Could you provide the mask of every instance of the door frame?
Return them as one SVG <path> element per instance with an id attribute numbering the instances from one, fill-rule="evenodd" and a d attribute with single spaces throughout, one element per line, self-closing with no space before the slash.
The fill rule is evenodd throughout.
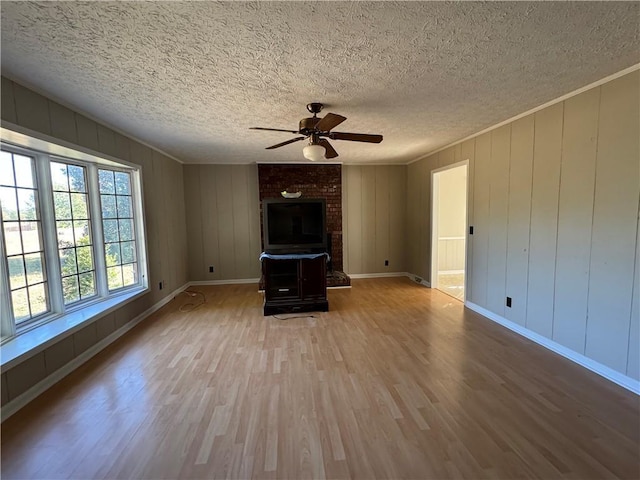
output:
<path id="1" fill-rule="evenodd" d="M 430 284 L 431 288 L 438 288 L 437 262 L 438 256 L 439 194 L 439 180 L 436 174 L 455 168 L 462 167 L 466 167 L 466 179 L 465 200 L 466 205 L 465 220 L 465 241 L 464 292 L 463 304 L 466 299 L 467 286 L 468 280 L 468 265 L 469 237 L 467 233 L 469 229 L 469 159 L 461 161 L 438 168 L 431 171 L 431 231 Z"/>

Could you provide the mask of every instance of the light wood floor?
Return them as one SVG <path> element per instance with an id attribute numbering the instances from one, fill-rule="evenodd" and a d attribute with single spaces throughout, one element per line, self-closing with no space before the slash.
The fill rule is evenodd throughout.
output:
<path id="1" fill-rule="evenodd" d="M 207 304 L 191 313 L 179 313 L 180 306 L 193 300 L 183 294 L 2 425 L 2 478 L 350 478 L 373 479 L 510 478 L 639 478 L 639 397 L 473 313 L 448 295 L 416 285 L 405 278 L 354 280 L 352 289 L 329 291 L 330 313 L 312 313 L 313 317 L 282 320 L 262 316 L 261 299 L 254 284 L 197 288 L 206 293 Z"/>

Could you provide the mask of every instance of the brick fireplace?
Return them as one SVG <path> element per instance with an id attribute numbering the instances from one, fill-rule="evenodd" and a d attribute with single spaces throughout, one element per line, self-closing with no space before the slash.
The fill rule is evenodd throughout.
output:
<path id="1" fill-rule="evenodd" d="M 281 191 L 286 190 L 290 192 L 302 191 L 302 198 L 326 198 L 327 229 L 331 237 L 331 249 L 330 253 L 334 270 L 343 271 L 342 216 L 342 198 L 341 165 L 314 164 L 310 165 L 290 164 L 259 164 L 258 169 L 260 202 L 266 198 L 281 198 Z"/>

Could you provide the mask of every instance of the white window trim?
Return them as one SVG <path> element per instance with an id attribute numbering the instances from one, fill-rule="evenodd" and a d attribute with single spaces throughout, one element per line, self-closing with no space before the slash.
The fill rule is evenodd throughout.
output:
<path id="1" fill-rule="evenodd" d="M 68 335 L 103 316 L 109 312 L 149 291 L 149 281 L 147 257 L 147 242 L 141 172 L 141 166 L 59 140 L 3 121 L 0 130 L 0 140 L 17 150 L 26 149 L 31 156 L 47 155 L 50 161 L 62 161 L 81 164 L 87 168 L 88 189 L 90 197 L 90 211 L 93 224 L 95 267 L 106 270 L 102 229 L 97 173 L 98 168 L 126 171 L 131 174 L 132 195 L 141 201 L 133 202 L 134 214 L 134 225 L 138 247 L 138 262 L 139 284 L 109 292 L 103 275 L 96 275 L 96 286 L 97 296 L 68 306 L 60 305 L 60 296 L 56 290 L 58 286 L 51 287 L 50 312 L 16 329 L 12 316 L 11 299 L 8 282 L 1 282 L 0 297 L 0 325 L 3 335 L 0 365 L 5 369 L 7 364 L 35 349 L 39 349 Z M 57 242 L 45 241 L 47 275 L 55 275 L 60 269 L 58 260 Z M 49 163 L 36 160 L 37 174 L 51 186 Z M 55 222 L 46 215 L 41 218 L 43 226 L 43 235 L 52 235 L 56 239 Z M 46 202 L 53 202 L 50 189 L 44 194 L 40 191 L 40 202 L 44 207 Z M 5 257 L 0 263 L 0 275 L 9 278 Z M 0 242 L 0 252 L 5 250 Z"/>

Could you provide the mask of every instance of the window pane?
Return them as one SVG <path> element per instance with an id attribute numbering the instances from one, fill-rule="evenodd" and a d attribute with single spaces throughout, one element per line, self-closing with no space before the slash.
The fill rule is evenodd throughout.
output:
<path id="1" fill-rule="evenodd" d="M 34 190 L 18 188 L 17 190 L 18 200 L 19 214 L 21 220 L 33 220 L 37 219 L 36 207 L 35 200 L 35 192 Z"/>
<path id="2" fill-rule="evenodd" d="M 24 252 L 27 253 L 34 252 L 42 250 L 41 246 L 39 222 L 20 222 L 20 227 L 22 235 L 23 244 Z"/>
<path id="3" fill-rule="evenodd" d="M 14 176 L 12 157 L 11 153 L 4 151 L 0 152 L 0 185 L 6 185 L 13 186 L 15 185 Z"/>
<path id="4" fill-rule="evenodd" d="M 76 253 L 75 248 L 68 248 L 60 250 L 60 260 L 62 275 L 64 276 L 71 275 L 77 273 L 76 258 Z"/>
<path id="5" fill-rule="evenodd" d="M 26 288 L 22 288 L 24 289 L 14 290 L 11 294 L 12 298 L 12 302 L 14 317 L 17 322 L 30 318 L 29 302 Z"/>
<path id="6" fill-rule="evenodd" d="M 118 225 L 117 220 L 103 220 L 103 227 L 104 241 L 107 243 L 112 242 L 116 242 L 119 240 L 118 231 Z"/>
<path id="7" fill-rule="evenodd" d="M 72 218 L 71 210 L 70 197 L 69 193 L 63 192 L 54 192 L 54 199 L 55 215 L 56 219 L 61 220 L 68 220 Z"/>
<path id="8" fill-rule="evenodd" d="M 58 248 L 64 248 L 74 246 L 73 222 L 66 220 L 62 221 L 57 221 L 56 224 L 58 240 Z"/>
<path id="9" fill-rule="evenodd" d="M 89 229 L 89 220 L 78 220 L 73 222 L 74 228 L 76 245 L 87 245 L 91 244 Z"/>
<path id="10" fill-rule="evenodd" d="M 120 240 L 123 241 L 134 240 L 133 229 L 133 221 L 130 219 L 126 219 L 124 220 L 118 220 L 119 226 L 119 230 Z"/>
<path id="11" fill-rule="evenodd" d="M 71 191 L 76 192 L 86 192 L 85 179 L 84 171 L 84 167 L 73 165 L 68 165 L 68 169 L 69 185 Z"/>
<path id="12" fill-rule="evenodd" d="M 114 176 L 112 171 L 104 170 L 98 170 L 99 182 L 99 189 L 100 193 L 115 194 L 115 187 Z"/>
<path id="13" fill-rule="evenodd" d="M 123 275 L 123 282 L 124 286 L 132 285 L 137 283 L 137 273 L 136 264 L 131 264 L 127 265 L 123 265 L 122 269 Z"/>
<path id="14" fill-rule="evenodd" d="M 112 243 L 110 244 L 105 244 L 105 258 L 107 266 L 119 265 L 122 263 L 120 253 L 120 243 Z"/>
<path id="15" fill-rule="evenodd" d="M 135 262 L 135 242 L 121 242 L 121 258 L 123 264 Z"/>
<path id="16" fill-rule="evenodd" d="M 41 314 L 47 311 L 48 309 L 45 285 L 41 283 L 41 284 L 36 285 L 29 287 L 29 296 L 31 312 L 31 315 L 34 316 Z"/>
<path id="17" fill-rule="evenodd" d="M 110 291 L 111 290 L 123 287 L 122 272 L 122 266 L 115 266 L 107 268 L 108 287 Z"/>
<path id="18" fill-rule="evenodd" d="M 86 272 L 94 269 L 93 260 L 93 256 L 92 247 L 88 246 L 86 247 L 80 247 L 76 249 L 78 269 L 79 272 Z"/>
<path id="19" fill-rule="evenodd" d="M 118 218 L 132 218 L 132 214 L 131 197 L 127 196 L 117 196 L 117 210 Z"/>
<path id="20" fill-rule="evenodd" d="M 131 195 L 130 182 L 130 174 L 123 172 L 115 172 L 115 179 L 116 193 L 119 195 Z"/>
<path id="21" fill-rule="evenodd" d="M 20 235 L 20 224 L 17 222 L 4 222 L 3 228 L 6 246 L 6 251 L 7 255 L 14 255 L 22 253 L 22 247 Z"/>
<path id="22" fill-rule="evenodd" d="M 113 195 L 102 195 L 101 198 L 102 214 L 103 218 L 117 218 L 116 201 L 116 197 Z"/>
<path id="23" fill-rule="evenodd" d="M 95 286 L 95 281 L 94 272 L 87 272 L 79 275 L 79 280 L 80 294 L 81 298 L 85 298 L 96 295 Z"/>
<path id="24" fill-rule="evenodd" d="M 16 196 L 16 189 L 8 187 L 0 187 L 0 203 L 2 207 L 2 217 L 4 221 L 11 220 L 18 220 L 18 208 Z"/>
<path id="25" fill-rule="evenodd" d="M 78 284 L 78 280 L 77 276 L 73 275 L 73 276 L 62 278 L 62 285 L 63 289 L 64 303 L 67 304 L 79 300 L 80 296 Z"/>
<path id="26" fill-rule="evenodd" d="M 87 195 L 83 193 L 72 193 L 71 196 L 72 211 L 74 219 L 88 219 L 87 199 Z"/>
<path id="27" fill-rule="evenodd" d="M 103 219 L 103 234 L 105 245 L 105 259 L 108 270 L 108 284 L 110 290 L 138 283 L 136 245 L 135 240 L 134 211 L 132 203 L 132 195 L 131 174 L 127 172 L 116 172 L 105 170 L 99 170 L 101 189 L 101 208 Z M 124 264 L 127 265 L 122 268 L 118 267 Z"/>
<path id="28" fill-rule="evenodd" d="M 42 253 L 35 253 L 31 254 L 25 255 L 25 262 L 27 274 L 27 281 L 30 286 L 36 283 L 40 283 L 44 281 L 46 277 L 46 274 L 43 267 L 43 262 Z"/>
<path id="29" fill-rule="evenodd" d="M 13 156 L 14 160 L 14 164 L 16 179 L 16 185 L 20 187 L 34 188 L 33 162 L 32 158 L 20 155 L 14 154 Z"/>
<path id="30" fill-rule="evenodd" d="M 10 289 L 14 290 L 18 288 L 26 286 L 26 276 L 24 268 L 24 261 L 22 255 L 7 258 L 10 280 Z"/>
<path id="31" fill-rule="evenodd" d="M 50 167 L 51 171 L 52 183 L 53 190 L 69 191 L 69 188 L 67 170 L 67 165 L 63 163 L 52 162 Z"/>

